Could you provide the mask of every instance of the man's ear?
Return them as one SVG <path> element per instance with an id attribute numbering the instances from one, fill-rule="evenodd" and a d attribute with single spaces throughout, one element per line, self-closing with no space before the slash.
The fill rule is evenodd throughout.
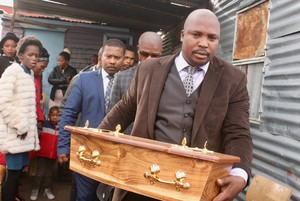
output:
<path id="1" fill-rule="evenodd" d="M 23 60 L 23 53 L 19 53 L 18 56 L 19 60 Z"/>
<path id="2" fill-rule="evenodd" d="M 182 43 L 184 35 L 184 30 L 182 30 L 180 36 L 180 40 Z"/>

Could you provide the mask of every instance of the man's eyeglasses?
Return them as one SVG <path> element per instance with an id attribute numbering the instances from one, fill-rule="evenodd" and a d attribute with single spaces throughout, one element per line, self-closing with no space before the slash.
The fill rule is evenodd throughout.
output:
<path id="1" fill-rule="evenodd" d="M 144 57 L 146 57 L 146 58 L 150 56 L 152 58 L 156 58 L 161 57 L 161 54 L 153 54 L 143 51 L 139 51 L 139 54 Z"/>

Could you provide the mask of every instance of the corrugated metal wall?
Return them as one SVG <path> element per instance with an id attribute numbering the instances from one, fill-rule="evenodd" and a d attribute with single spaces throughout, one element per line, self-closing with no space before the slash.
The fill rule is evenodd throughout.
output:
<path id="1" fill-rule="evenodd" d="M 293 189 L 292 201 L 300 201 L 300 195 L 300 131 L 300 62 L 300 15 L 299 11 L 300 5 L 300 1 L 288 0 L 272 0 L 270 3 L 270 17 L 268 31 L 267 49 L 264 64 L 263 84 L 261 89 L 254 88 L 262 91 L 262 101 L 261 120 L 251 122 L 251 132 L 253 136 L 254 147 L 253 174 L 261 174 L 277 182 Z M 259 1 L 233 1 L 226 0 L 222 1 L 215 1 L 215 12 L 219 17 L 221 24 L 221 36 L 220 47 L 218 55 L 230 61 L 232 57 L 236 15 L 236 12 Z M 245 191 L 240 194 L 236 200 L 245 200 Z"/>
<path id="2" fill-rule="evenodd" d="M 294 189 L 294 192 L 291 200 L 300 200 L 300 159 L 299 155 L 300 151 L 300 87 L 300 35 L 299 31 L 300 25 L 300 15 L 299 11 L 300 5 L 300 1 L 286 0 L 288 1 L 272 0 L 270 7 L 270 19 L 268 32 L 269 38 L 267 44 L 266 59 L 265 61 L 266 71 L 264 79 L 262 103 L 263 107 L 261 130 L 266 131 L 265 137 L 257 136 L 261 144 L 256 146 L 260 151 L 267 150 L 271 154 L 267 161 L 263 160 L 262 162 L 267 162 L 271 165 L 268 169 L 274 178 Z M 266 168 L 262 170 L 261 165 L 254 163 L 254 167 L 259 171 L 265 172 Z M 272 146 L 274 149 L 265 149 Z M 262 149 L 263 144 L 266 148 Z"/>
<path id="3" fill-rule="evenodd" d="M 68 29 L 65 34 L 65 47 L 66 47 L 70 50 L 71 54 L 71 59 L 70 61 L 71 65 L 79 69 L 83 68 L 89 64 L 91 55 L 95 54 L 99 54 L 98 53 L 99 50 L 102 45 L 103 39 L 103 33 L 101 30 L 88 28 L 76 27 L 68 27 Z"/>
<path id="4" fill-rule="evenodd" d="M 222 58 L 228 61 L 232 61 L 233 46 L 235 25 L 236 21 L 236 13 L 239 6 L 240 2 L 236 1 L 223 1 L 215 5 L 215 9 L 214 11 L 215 13 L 218 17 L 220 22 L 221 28 L 221 36 L 220 41 L 219 50 L 217 54 Z"/>
<path id="5" fill-rule="evenodd" d="M 171 30 L 166 33 L 164 33 L 163 42 L 163 55 L 169 55 L 174 54 L 180 51 L 181 49 L 180 35 L 181 31 L 183 28 L 183 22 L 181 22 L 175 27 Z"/>
<path id="6" fill-rule="evenodd" d="M 70 50 L 71 54 L 71 59 L 70 64 L 77 68 L 81 69 L 88 65 L 92 54 L 98 54 L 99 49 L 103 44 L 103 36 L 108 33 L 111 34 L 120 35 L 124 34 L 126 35 L 133 36 L 133 47 L 136 48 L 138 39 L 140 32 L 122 32 L 123 28 L 118 31 L 117 27 L 112 30 L 104 30 L 96 27 L 92 28 L 82 27 L 77 26 L 75 27 L 69 26 L 65 34 L 65 46 Z"/>
<path id="7" fill-rule="evenodd" d="M 10 20 L 3 18 L 2 21 L 2 36 L 0 36 L 1 39 L 6 33 L 10 31 Z M 24 30 L 19 24 L 15 24 L 14 29 L 13 27 L 13 31 L 16 35 L 16 36 L 20 38 L 23 37 L 24 31 Z"/>

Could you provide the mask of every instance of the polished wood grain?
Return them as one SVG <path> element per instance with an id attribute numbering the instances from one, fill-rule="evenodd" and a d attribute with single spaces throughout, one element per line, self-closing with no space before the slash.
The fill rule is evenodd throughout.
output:
<path id="1" fill-rule="evenodd" d="M 218 178 L 228 175 L 233 163 L 239 161 L 239 158 L 218 153 L 201 153 L 183 149 L 176 148 L 170 144 L 131 136 L 121 135 L 116 136 L 112 133 L 101 133 L 95 129 L 86 129 L 67 126 L 65 129 L 72 131 L 71 146 L 71 157 L 70 168 L 75 171 L 94 179 L 120 188 L 162 200 L 174 201 L 185 200 L 193 201 L 196 200 L 211 200 L 218 194 L 219 190 L 215 183 Z M 160 166 L 160 171 L 157 175 L 160 179 L 171 181 L 176 180 L 175 176 L 175 172 L 179 170 L 184 171 L 187 175 L 184 181 L 190 183 L 190 188 L 177 191 L 175 186 L 156 182 L 152 185 L 144 176 L 144 172 L 151 173 L 150 167 L 153 163 Z M 101 165 L 94 167 L 87 163 L 80 162 L 75 153 L 82 144 L 86 147 L 85 157 L 90 157 L 93 150 L 98 150 L 100 153 Z"/>

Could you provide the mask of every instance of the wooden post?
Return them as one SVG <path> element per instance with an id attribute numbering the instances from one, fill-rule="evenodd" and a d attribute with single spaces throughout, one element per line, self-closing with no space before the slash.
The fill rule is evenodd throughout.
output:
<path id="1" fill-rule="evenodd" d="M 14 0 L 13 11 L 13 15 L 11 19 L 10 28 L 10 32 L 13 32 L 14 24 L 17 10 L 18 4 L 18 0 Z"/>

